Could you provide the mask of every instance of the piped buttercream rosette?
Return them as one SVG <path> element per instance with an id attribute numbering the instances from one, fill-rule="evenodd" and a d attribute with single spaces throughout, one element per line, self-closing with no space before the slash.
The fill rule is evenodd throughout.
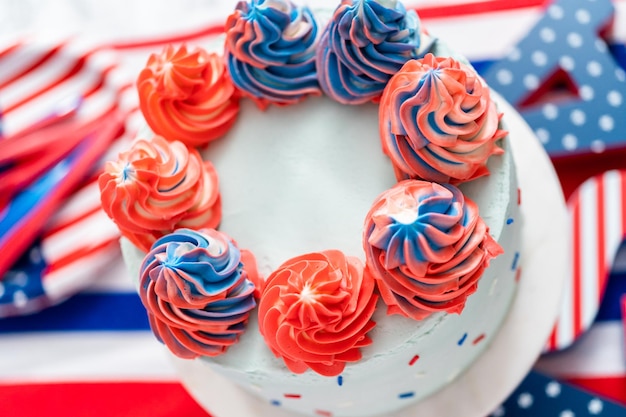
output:
<path id="1" fill-rule="evenodd" d="M 137 139 L 129 150 L 121 153 L 116 161 L 108 161 L 99 179 L 102 207 L 107 214 L 117 225 L 122 235 L 126 237 L 142 250 L 148 251 L 155 240 L 179 227 L 187 227 L 196 229 L 217 227 L 221 218 L 221 206 L 217 175 L 213 166 L 209 161 L 203 161 L 198 151 L 178 141 L 169 142 L 160 136 L 154 135 L 149 139 Z"/>
<path id="2" fill-rule="evenodd" d="M 184 45 L 176 48 L 169 44 L 160 54 L 152 54 L 137 80 L 140 107 L 146 121 L 154 132 L 170 140 L 179 140 L 190 146 L 202 146 L 224 135 L 235 122 L 239 109 L 239 95 L 227 73 L 222 57 L 214 53 L 209 53 L 200 48 L 189 49 Z"/>
<path id="3" fill-rule="evenodd" d="M 315 63 L 315 53 L 319 36 L 317 22 L 309 8 L 296 6 L 290 0 L 253 0 L 250 2 L 240 1 L 232 15 L 227 19 L 225 49 L 227 66 L 234 83 L 244 94 L 254 99 L 263 108 L 269 103 L 283 105 L 296 103 L 308 95 L 321 95 Z"/>
<path id="4" fill-rule="evenodd" d="M 302 255 L 287 261 L 268 277 L 259 305 L 259 328 L 267 344 L 277 357 L 281 357 L 288 368 L 295 373 L 302 373 L 309 369 L 326 376 L 340 375 L 347 363 L 358 361 L 361 357 L 360 348 L 372 343 L 367 334 L 375 325 L 371 318 L 376 306 L 377 296 L 374 292 L 375 284 L 373 278 L 365 273 L 363 264 L 358 258 L 346 256 L 336 249 Z"/>
<path id="5" fill-rule="evenodd" d="M 463 310 L 467 297 L 475 291 L 480 277 L 492 258 L 502 253 L 502 249 L 489 234 L 486 224 L 479 216 L 477 206 L 454 185 L 442 184 L 419 180 L 405 180 L 378 196 L 366 217 L 363 242 L 366 255 L 367 267 L 377 281 L 377 285 L 390 314 L 399 314 L 417 320 L 421 320 L 436 312 L 459 313 Z"/>
<path id="6" fill-rule="evenodd" d="M 499 129 L 500 116 L 486 86 L 473 69 L 449 57 L 437 57 L 428 53 L 424 58 L 407 62 L 397 74 L 393 76 L 387 85 L 381 98 L 379 127 L 384 152 L 391 158 L 398 179 L 416 178 L 445 183 L 457 184 L 488 174 L 486 163 L 489 156 L 504 152 L 495 142 L 505 136 L 507 132 Z"/>
<path id="7" fill-rule="evenodd" d="M 177 356 L 190 359 L 200 356 L 216 356 L 225 352 L 227 348 L 237 342 L 245 327 L 251 311 L 256 305 L 254 298 L 255 285 L 253 281 L 259 277 L 249 277 L 249 270 L 256 271 L 255 267 L 242 263 L 241 252 L 234 242 L 223 233 L 210 229 L 198 231 L 180 229 L 157 240 L 141 265 L 139 288 L 140 297 L 147 311 L 153 333 Z M 253 258 L 247 257 L 248 262 L 253 262 Z"/>
<path id="8" fill-rule="evenodd" d="M 387 82 L 408 60 L 416 58 L 420 55 L 421 37 L 420 21 L 414 11 L 407 11 L 401 2 L 394 0 L 343 0 L 322 35 L 316 57 L 321 87 L 326 95 L 343 104 L 358 104 L 378 100 Z"/>

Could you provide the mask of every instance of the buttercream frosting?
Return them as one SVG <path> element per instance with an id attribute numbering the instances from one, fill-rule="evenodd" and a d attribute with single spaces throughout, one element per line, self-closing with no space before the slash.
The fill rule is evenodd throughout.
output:
<path id="1" fill-rule="evenodd" d="M 221 206 L 217 175 L 211 161 L 203 161 L 198 151 L 178 141 L 169 142 L 161 136 L 154 135 L 149 139 L 136 139 L 128 151 L 120 153 L 117 160 L 107 162 L 99 179 L 102 206 L 107 215 L 117 224 L 122 234 L 143 250 L 148 251 L 156 239 L 179 227 L 212 228 L 217 226 L 221 218 Z"/>
<path id="2" fill-rule="evenodd" d="M 309 8 L 296 6 L 290 0 L 252 0 L 251 2 L 241 1 L 227 20 L 225 49 L 228 69 L 235 85 L 262 107 L 269 103 L 282 104 L 293 104 L 307 96 L 321 94 L 318 83 L 315 62 L 315 52 L 319 36 L 317 23 Z"/>
<path id="3" fill-rule="evenodd" d="M 455 186 L 419 180 L 405 180 L 384 192 L 377 198 L 366 218 L 364 230 L 364 248 L 366 252 L 367 266 L 377 281 L 379 291 L 388 307 L 388 314 L 400 314 L 420 321 L 435 312 L 459 313 L 463 310 L 467 297 L 476 291 L 478 281 L 491 259 L 502 253 L 502 249 L 489 234 L 487 226 L 478 214 L 478 207 Z"/>
<path id="4" fill-rule="evenodd" d="M 384 152 L 392 159 L 398 179 L 418 178 L 439 182 L 462 183 L 487 174 L 486 161 L 491 155 L 503 153 L 496 141 L 507 134 L 499 128 L 500 116 L 486 86 L 477 74 L 468 66 L 450 57 L 437 57 L 428 53 L 424 58 L 407 62 L 398 73 L 391 78 L 384 91 L 379 109 L 380 133 Z"/>
<path id="5" fill-rule="evenodd" d="M 194 358 L 198 356 L 216 356 L 225 352 L 229 346 L 237 342 L 243 331 L 251 310 L 256 306 L 254 298 L 254 284 L 248 279 L 247 266 L 242 261 L 240 251 L 231 239 L 224 234 L 212 229 L 198 231 L 180 229 L 157 240 L 141 265 L 139 285 L 139 295 L 147 311 L 151 327 L 156 337 L 176 355 L 183 358 Z"/>
<path id="6" fill-rule="evenodd" d="M 376 324 L 371 320 L 378 298 L 374 293 L 374 279 L 364 272 L 364 265 L 358 258 L 347 256 L 336 249 L 322 252 L 302 255 L 287 261 L 268 277 L 259 305 L 259 328 L 268 345 L 275 355 L 281 357 L 292 372 L 301 373 L 309 369 L 326 376 L 335 376 L 341 373 L 348 362 L 358 361 L 361 357 L 360 349 L 373 343 L 367 334 Z"/>
<path id="7" fill-rule="evenodd" d="M 190 146 L 202 146 L 222 136 L 235 122 L 239 109 L 239 95 L 226 71 L 222 56 L 215 53 L 209 53 L 198 47 L 188 50 L 185 45 L 176 48 L 169 44 L 161 54 L 151 54 L 145 67 L 140 73 L 137 82 L 140 106 L 146 121 L 154 132 L 171 140 L 179 140 Z"/>
<path id="8" fill-rule="evenodd" d="M 420 22 L 415 12 L 406 10 L 402 3 L 394 0 L 387 1 L 373 0 L 343 0 L 322 35 L 316 58 L 321 87 L 326 95 L 343 104 L 359 104 L 378 99 L 389 79 L 410 59 L 416 58 L 420 55 L 421 35 Z"/>

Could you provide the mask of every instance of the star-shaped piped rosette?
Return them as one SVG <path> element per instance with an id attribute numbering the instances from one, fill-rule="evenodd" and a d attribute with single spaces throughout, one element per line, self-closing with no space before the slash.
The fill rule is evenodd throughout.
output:
<path id="1" fill-rule="evenodd" d="M 253 0 L 239 2 L 235 10 L 228 18 L 225 27 L 225 52 L 228 71 L 235 85 L 247 96 L 253 99 L 262 109 L 270 103 L 281 105 L 294 104 L 308 96 L 321 94 L 315 61 L 315 54 L 319 38 L 319 29 L 312 11 L 307 7 L 297 6 L 289 0 Z"/>
<path id="2" fill-rule="evenodd" d="M 423 54 L 420 50 L 422 42 L 420 21 L 415 11 L 407 11 L 401 1 L 361 0 L 343 0 L 335 11 L 331 20 L 324 30 L 317 52 L 316 59 L 322 89 L 327 96 L 340 103 L 356 105 L 379 100 L 385 86 L 389 80 L 408 60 L 417 58 Z"/>
<path id="3" fill-rule="evenodd" d="M 254 298 L 255 286 L 254 282 L 259 277 L 249 276 L 251 271 L 256 271 L 256 266 L 243 263 L 241 251 L 229 237 L 213 229 L 198 230 L 180 229 L 156 241 L 141 265 L 139 288 L 140 297 L 147 311 L 151 327 L 155 335 L 177 356 L 190 359 L 200 356 L 216 356 L 225 352 L 228 347 L 236 343 L 243 332 L 251 311 L 256 305 Z M 245 261 L 253 263 L 254 259 L 248 256 Z"/>
<path id="4" fill-rule="evenodd" d="M 407 62 L 398 73 L 391 78 L 383 93 L 379 109 L 379 127 L 383 150 L 391 159 L 399 180 L 410 178 L 457 184 L 488 174 L 486 163 L 489 157 L 503 152 L 496 142 L 508 133 L 499 128 L 500 116 L 486 86 L 473 69 L 449 57 L 437 57 L 428 53 L 424 58 Z"/>
<path id="5" fill-rule="evenodd" d="M 127 238 L 144 251 L 148 251 L 156 239 L 180 227 L 198 228 L 216 228 L 221 219 L 221 206 L 217 175 L 213 165 L 208 161 L 203 161 L 198 151 L 178 141 L 168 142 L 164 138 L 155 135 L 149 139 L 137 139 L 128 151 L 121 153 L 116 161 L 108 161 L 99 179 L 102 208 L 117 225 L 122 235 Z"/>
<path id="6" fill-rule="evenodd" d="M 367 334 L 375 325 L 371 318 L 376 306 L 377 297 L 374 293 L 375 284 L 373 278 L 364 272 L 364 265 L 358 258 L 346 256 L 338 250 L 329 250 L 323 252 L 301 255 L 286 262 L 270 275 L 266 281 L 259 305 L 259 328 L 268 345 L 277 357 L 281 357 L 288 368 L 295 373 L 303 373 L 309 368 L 323 376 L 336 376 L 342 372 L 347 363 L 358 361 L 361 357 L 360 348 L 373 343 Z"/>
<path id="7" fill-rule="evenodd" d="M 491 259 L 503 252 L 497 242 L 489 235 L 487 226 L 479 216 L 477 206 L 456 187 L 449 184 L 440 184 L 419 180 L 405 180 L 384 192 L 375 201 L 366 218 L 364 230 L 364 245 L 367 267 L 374 277 L 383 299 L 388 306 L 388 314 L 399 314 L 419 321 L 436 312 L 459 313 L 463 310 L 467 297 L 476 291 L 478 281 Z"/>
<path id="8" fill-rule="evenodd" d="M 176 48 L 170 45 L 159 54 L 152 54 L 138 78 L 137 83 L 141 110 L 147 123 L 154 132 L 170 140 L 179 140 L 190 146 L 202 146 L 224 135 L 234 123 L 239 111 L 239 95 L 227 73 L 222 57 L 214 53 L 210 53 L 200 48 L 187 49 L 185 45 Z"/>

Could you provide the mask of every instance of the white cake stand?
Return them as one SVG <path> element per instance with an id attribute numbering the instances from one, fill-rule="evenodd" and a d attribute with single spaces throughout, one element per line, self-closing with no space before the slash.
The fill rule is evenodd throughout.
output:
<path id="1" fill-rule="evenodd" d="M 449 417 L 465 416 L 485 417 L 506 399 L 529 372 L 545 345 L 556 319 L 565 279 L 569 275 L 568 246 L 569 236 L 568 217 L 560 184 L 549 158 L 529 127 L 514 109 L 497 95 L 499 109 L 505 113 L 518 173 L 522 200 L 521 209 L 524 219 L 522 238 L 522 273 L 517 295 L 510 311 L 493 342 L 470 368 L 449 385 L 422 401 L 403 409 L 388 417 L 409 417 L 428 416 Z M 202 407 L 215 417 L 294 417 L 302 415 L 275 407 L 247 393 L 219 375 L 190 361 L 171 357 L 186 388 Z"/>

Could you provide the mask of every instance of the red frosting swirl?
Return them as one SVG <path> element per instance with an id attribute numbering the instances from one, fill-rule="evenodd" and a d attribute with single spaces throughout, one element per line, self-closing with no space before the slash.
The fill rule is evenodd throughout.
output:
<path id="1" fill-rule="evenodd" d="M 144 251 L 148 251 L 156 239 L 180 227 L 198 228 L 215 228 L 221 220 L 221 206 L 217 175 L 213 166 L 209 161 L 203 162 L 198 151 L 178 141 L 169 142 L 156 134 L 151 140 L 139 139 L 133 143 L 131 149 L 120 154 L 117 161 L 110 161 L 105 164 L 104 172 L 99 177 L 102 207 L 107 214 L 118 226 L 122 234 Z"/>
<path id="2" fill-rule="evenodd" d="M 464 308 L 467 297 L 476 291 L 478 281 L 492 258 L 503 252 L 497 242 L 489 235 L 487 226 L 478 214 L 478 208 L 474 202 L 464 196 L 458 188 L 450 184 L 440 184 L 418 180 L 407 180 L 399 183 L 379 196 L 366 217 L 364 232 L 364 248 L 366 252 L 367 268 L 374 276 L 383 299 L 388 306 L 388 314 L 398 314 L 418 320 L 424 319 L 434 312 L 460 313 Z"/>
<path id="3" fill-rule="evenodd" d="M 191 146 L 201 146 L 225 134 L 235 121 L 239 110 L 239 96 L 226 70 L 222 57 L 199 48 L 189 51 L 184 45 L 177 49 L 170 45 L 159 55 L 152 53 L 145 68 L 141 71 L 137 82 L 141 109 L 145 119 L 154 132 L 171 140 L 180 140 Z"/>
<path id="4" fill-rule="evenodd" d="M 471 68 L 449 57 L 437 57 L 428 53 L 423 59 L 409 61 L 391 79 L 384 90 L 380 107 L 380 133 L 384 152 L 392 159 L 398 179 L 416 178 L 439 182 L 461 183 L 488 174 L 486 163 L 490 155 L 503 153 L 495 142 L 507 134 L 498 128 L 500 116 L 486 86 Z"/>
<path id="5" fill-rule="evenodd" d="M 360 348 L 371 344 L 371 340 L 366 334 L 376 325 L 371 319 L 378 298 L 374 293 L 374 280 L 364 270 L 362 262 L 356 258 L 346 256 L 336 249 L 302 255 L 287 261 L 267 278 L 259 306 L 259 328 L 268 345 L 277 357 L 282 357 L 287 367 L 294 373 L 302 373 L 309 368 L 322 375 L 335 376 L 342 372 L 346 363 L 358 361 L 361 357 Z"/>

